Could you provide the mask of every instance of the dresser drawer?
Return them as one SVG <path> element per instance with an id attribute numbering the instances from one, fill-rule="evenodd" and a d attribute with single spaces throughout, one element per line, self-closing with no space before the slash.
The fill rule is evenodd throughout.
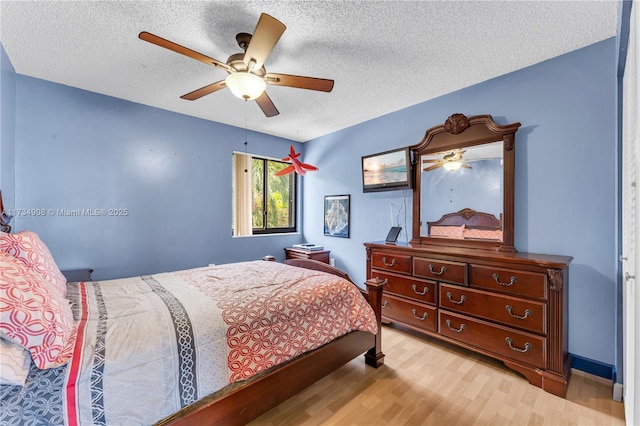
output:
<path id="1" fill-rule="evenodd" d="M 546 303 L 503 295 L 452 285 L 441 284 L 439 291 L 439 307 L 483 318 L 530 331 L 540 334 L 546 334 Z"/>
<path id="2" fill-rule="evenodd" d="M 435 282 L 416 279 L 410 277 L 388 273 L 376 270 L 371 271 L 372 278 L 378 278 L 386 282 L 384 289 L 385 294 L 389 293 L 411 298 L 419 302 L 432 304 L 436 304 L 436 286 Z"/>
<path id="3" fill-rule="evenodd" d="M 443 310 L 439 310 L 439 333 L 450 338 L 481 348 L 522 363 L 529 364 L 538 368 L 546 368 L 546 339 L 540 336 L 489 323 L 481 320 L 472 318 Z"/>
<path id="4" fill-rule="evenodd" d="M 412 303 L 408 301 L 384 294 L 383 293 L 382 304 L 382 314 L 383 318 L 393 320 L 424 330 L 436 332 L 436 321 L 437 311 L 435 307 L 425 305 L 417 303 Z"/>
<path id="5" fill-rule="evenodd" d="M 375 268 L 404 273 L 411 274 L 411 256 L 407 256 L 384 252 L 372 252 L 371 267 Z"/>
<path id="6" fill-rule="evenodd" d="M 471 287 L 475 287 L 517 295 L 519 295 L 547 300 L 547 274 L 524 271 L 505 269 L 490 266 L 470 265 L 470 271 L 469 282 Z"/>
<path id="7" fill-rule="evenodd" d="M 414 257 L 413 262 L 413 270 L 415 276 L 423 277 L 439 281 L 443 281 L 466 285 L 467 285 L 467 264 L 465 263 L 437 260 L 425 258 Z"/>

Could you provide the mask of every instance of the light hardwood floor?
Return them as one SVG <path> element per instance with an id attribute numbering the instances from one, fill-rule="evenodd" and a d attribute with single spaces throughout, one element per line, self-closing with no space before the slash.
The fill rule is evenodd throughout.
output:
<path id="1" fill-rule="evenodd" d="M 573 369 L 566 399 L 559 398 L 529 384 L 522 376 L 508 369 L 500 362 L 434 339 L 419 337 L 384 326 L 383 331 L 383 350 L 386 355 L 385 365 L 376 370 L 366 366 L 363 357 L 359 357 L 252 422 L 252 426 L 275 425 L 528 425 L 624 425 L 624 404 L 613 401 L 611 381 Z"/>

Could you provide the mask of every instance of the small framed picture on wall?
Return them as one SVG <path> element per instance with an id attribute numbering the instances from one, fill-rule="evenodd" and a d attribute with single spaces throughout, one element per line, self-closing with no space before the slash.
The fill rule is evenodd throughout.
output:
<path id="1" fill-rule="evenodd" d="M 324 197 L 324 235 L 338 237 L 349 238 L 350 216 L 350 195 L 333 195 Z"/>

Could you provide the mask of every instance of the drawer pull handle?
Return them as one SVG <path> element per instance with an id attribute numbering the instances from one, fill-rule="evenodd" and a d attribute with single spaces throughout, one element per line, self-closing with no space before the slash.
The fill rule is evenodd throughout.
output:
<path id="1" fill-rule="evenodd" d="M 388 300 L 386 300 L 382 303 L 381 307 L 383 308 L 386 308 L 388 305 Z"/>
<path id="2" fill-rule="evenodd" d="M 531 349 L 532 349 L 532 345 L 530 343 L 526 342 L 524 348 L 525 349 L 522 349 L 512 346 L 512 340 L 510 337 L 506 337 L 505 340 L 510 348 L 511 349 L 514 351 L 522 353 L 524 353 Z"/>
<path id="3" fill-rule="evenodd" d="M 500 282 L 499 277 L 500 276 L 496 273 L 495 272 L 492 276 L 496 283 L 502 286 L 508 286 L 506 287 L 513 285 L 517 280 L 518 279 L 514 276 L 511 277 L 509 283 L 506 283 Z"/>
<path id="4" fill-rule="evenodd" d="M 517 315 L 512 313 L 512 306 L 510 305 L 506 305 L 505 308 L 512 317 L 522 320 L 527 318 L 532 315 L 533 312 L 529 309 L 525 309 L 524 315 L 522 316 Z"/>
<path id="5" fill-rule="evenodd" d="M 428 265 L 429 270 L 432 274 L 437 276 L 441 275 L 446 271 L 446 267 L 445 266 L 441 266 L 441 270 L 438 272 L 434 271 L 432 263 Z"/>
<path id="6" fill-rule="evenodd" d="M 448 318 L 446 321 L 446 323 L 447 325 L 450 330 L 455 332 L 458 333 L 459 333 L 465 330 L 466 327 L 465 324 L 461 324 L 460 326 L 461 327 L 457 329 L 453 327 L 452 328 L 451 322 Z"/>
<path id="7" fill-rule="evenodd" d="M 428 293 L 429 291 L 428 287 L 426 285 L 424 288 L 422 292 L 418 292 L 417 287 L 417 285 L 413 284 L 412 287 L 414 291 L 417 295 L 424 295 Z"/>
<path id="8" fill-rule="evenodd" d="M 388 278 L 385 278 L 380 284 L 380 285 L 384 285 L 388 284 L 389 281 Z M 380 278 L 376 276 L 376 280 L 379 281 L 380 281 Z"/>
<path id="9" fill-rule="evenodd" d="M 426 312 L 425 311 L 422 317 L 418 317 L 417 315 L 417 311 L 416 309 L 412 309 L 413 315 L 416 319 L 423 321 L 428 317 L 428 313 Z"/>
<path id="10" fill-rule="evenodd" d="M 464 295 L 462 295 L 459 301 L 457 301 L 453 300 L 452 296 L 453 296 L 451 292 L 447 292 L 447 296 L 450 302 L 458 305 L 462 304 L 465 300 L 466 302 L 466 296 Z"/>
<path id="11" fill-rule="evenodd" d="M 390 263 L 387 263 L 387 261 L 386 257 L 383 257 L 382 260 L 383 264 L 388 267 L 392 267 L 396 265 L 397 261 L 394 257 Z"/>

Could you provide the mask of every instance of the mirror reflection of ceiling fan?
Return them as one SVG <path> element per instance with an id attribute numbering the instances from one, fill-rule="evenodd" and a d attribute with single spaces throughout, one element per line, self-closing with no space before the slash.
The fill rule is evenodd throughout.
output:
<path id="1" fill-rule="evenodd" d="M 242 33 L 236 34 L 236 40 L 244 52 L 231 55 L 226 62 L 222 62 L 148 32 L 144 31 L 139 34 L 140 39 L 197 60 L 206 64 L 226 71 L 228 75 L 225 79 L 208 85 L 181 96 L 184 100 L 195 100 L 224 88 L 228 87 L 236 97 L 246 100 L 255 100 L 266 116 L 271 117 L 279 114 L 279 112 L 265 91 L 267 84 L 327 92 L 331 91 L 334 84 L 333 80 L 302 76 L 272 73 L 267 73 L 263 65 L 272 50 L 286 29 L 285 25 L 269 15 L 262 13 L 259 19 L 253 34 Z"/>
<path id="2" fill-rule="evenodd" d="M 471 169 L 472 167 L 466 163 L 462 157 L 466 151 L 456 150 L 447 153 L 440 159 L 423 159 L 423 163 L 436 163 L 423 169 L 426 172 L 434 170 L 441 167 L 449 171 L 453 171 L 457 170 L 461 168 L 467 168 Z"/>

